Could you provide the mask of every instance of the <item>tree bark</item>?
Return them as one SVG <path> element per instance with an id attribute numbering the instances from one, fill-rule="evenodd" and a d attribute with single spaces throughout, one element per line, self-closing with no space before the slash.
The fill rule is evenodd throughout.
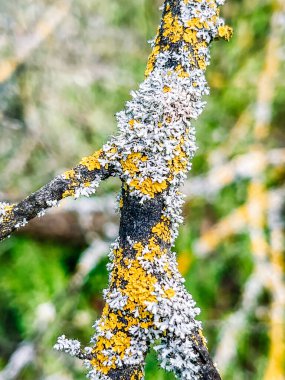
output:
<path id="1" fill-rule="evenodd" d="M 85 359 L 89 378 L 100 380 L 119 379 L 132 380 L 144 378 L 145 357 L 152 343 L 159 341 L 155 348 L 162 367 L 173 372 L 178 379 L 221 379 L 209 355 L 203 335 L 201 323 L 195 319 L 199 313 L 192 298 L 183 285 L 184 280 L 178 271 L 175 255 L 171 250 L 178 233 L 178 226 L 182 221 L 181 212 L 183 197 L 179 190 L 191 166 L 190 161 L 196 150 L 194 129 L 190 122 L 199 116 L 205 105 L 201 98 L 209 92 L 204 74 L 209 61 L 209 44 L 214 38 L 222 37 L 228 40 L 232 32 L 219 17 L 219 7 L 223 0 L 165 0 L 161 23 L 148 61 L 145 80 L 135 92 L 123 111 L 117 114 L 119 133 L 97 153 L 84 159 L 75 169 L 60 176 L 24 201 L 14 206 L 3 205 L 1 237 L 5 237 L 24 221 L 28 220 L 53 203 L 68 195 L 89 195 L 101 180 L 111 175 L 118 175 L 122 182 L 120 201 L 121 217 L 119 235 L 110 252 L 110 269 L 109 288 L 103 293 L 106 303 L 100 320 L 95 323 L 95 334 L 91 340 L 92 346 L 85 354 L 81 351 L 79 342 L 69 340 L 64 337 L 59 338 L 56 348 Z"/>
<path id="2" fill-rule="evenodd" d="M 22 201 L 16 204 L 0 203 L 0 241 L 9 236 L 15 230 L 26 225 L 30 220 L 37 216 L 43 216 L 46 209 L 57 206 L 59 201 L 68 196 L 73 196 L 76 198 L 81 195 L 89 195 L 94 193 L 101 180 L 104 180 L 113 174 L 113 168 L 105 163 L 106 159 L 103 152 L 99 151 L 88 157 L 83 158 L 78 166 L 58 176 L 40 189 L 27 197 Z M 103 163 L 101 166 L 99 162 Z"/>

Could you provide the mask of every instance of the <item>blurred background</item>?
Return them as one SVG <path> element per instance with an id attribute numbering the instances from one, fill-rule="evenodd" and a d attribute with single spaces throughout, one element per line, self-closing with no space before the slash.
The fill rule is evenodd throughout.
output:
<path id="1" fill-rule="evenodd" d="M 277 380 L 285 379 L 285 285 L 284 278 L 285 140 L 285 0 L 228 0 L 221 13 L 234 29 L 234 38 L 228 43 L 219 40 L 212 45 L 212 63 L 207 72 L 211 93 L 206 110 L 195 124 L 199 148 L 184 190 L 187 196 L 184 211 L 185 220 L 175 247 L 181 271 L 186 279 L 186 285 L 199 306 L 209 348 L 225 380 L 229 379 L 244 380 L 250 379 Z M 114 114 L 122 109 L 131 89 L 135 89 L 143 78 L 146 61 L 150 48 L 146 41 L 153 37 L 159 20 L 161 1 L 149 0 L 36 0 L 0 0 L 0 201 L 14 202 L 21 199 L 101 146 L 116 129 Z M 80 362 L 52 350 L 58 335 L 65 334 L 88 344 L 94 320 L 99 317 L 103 306 L 102 291 L 107 285 L 106 263 L 110 243 L 117 237 L 119 216 L 115 213 L 115 195 L 121 185 L 115 180 L 109 180 L 101 185 L 96 196 L 89 199 L 65 200 L 59 208 L 36 220 L 0 245 L 0 380 L 59 380 L 86 379 Z M 152 351 L 147 357 L 146 380 L 167 380 L 175 378 L 160 369 Z"/>

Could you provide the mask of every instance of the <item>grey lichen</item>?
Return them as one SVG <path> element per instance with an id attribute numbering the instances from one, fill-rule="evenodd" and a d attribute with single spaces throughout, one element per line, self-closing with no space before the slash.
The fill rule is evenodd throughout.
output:
<path id="1" fill-rule="evenodd" d="M 196 151 L 195 130 L 191 122 L 199 117 L 205 106 L 203 99 L 209 92 L 204 72 L 210 61 L 209 44 L 216 37 L 230 38 L 232 32 L 219 16 L 219 6 L 224 2 L 220 0 L 165 0 L 162 18 L 158 33 L 152 45 L 153 49 L 148 61 L 145 79 L 137 91 L 132 92 L 132 97 L 123 111 L 117 114 L 119 133 L 93 155 L 83 158 L 77 167 L 65 173 L 16 206 L 1 206 L 2 220 L 1 237 L 5 237 L 24 221 L 43 214 L 44 209 L 57 205 L 58 201 L 67 196 L 88 196 L 94 193 L 100 182 L 109 176 L 119 176 L 122 182 L 122 190 L 119 200 L 121 219 L 119 235 L 110 252 L 109 275 L 109 286 L 103 294 L 106 302 L 101 319 L 95 323 L 95 333 L 91 340 L 92 347 L 82 352 L 78 340 L 68 340 L 62 335 L 54 348 L 84 359 L 89 369 L 88 377 L 92 379 L 124 379 L 128 380 L 143 379 L 145 357 L 151 344 L 158 340 L 159 344 L 155 347 L 162 367 L 173 372 L 178 379 L 221 379 L 210 358 L 200 322 L 196 320 L 199 310 L 184 286 L 184 281 L 177 269 L 175 254 L 171 249 L 178 234 L 178 228 L 183 219 L 181 215 L 184 195 L 179 190 L 191 166 L 190 161 Z"/>

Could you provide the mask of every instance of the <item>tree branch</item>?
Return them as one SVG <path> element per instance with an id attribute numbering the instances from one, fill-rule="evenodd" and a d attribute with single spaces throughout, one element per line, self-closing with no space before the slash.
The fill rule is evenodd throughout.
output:
<path id="1" fill-rule="evenodd" d="M 100 181 L 107 178 L 115 173 L 113 164 L 109 164 L 109 158 L 112 154 L 107 149 L 105 153 L 101 150 L 88 157 L 83 158 L 78 166 L 56 177 L 51 181 L 40 189 L 30 195 L 22 201 L 17 204 L 10 205 L 6 203 L 0 203 L 0 241 L 8 236 L 16 229 L 25 225 L 28 221 L 37 216 L 42 216 L 47 208 L 56 206 L 60 200 L 68 196 L 74 196 L 75 198 L 81 195 L 89 196 L 94 193 Z"/>
<path id="2" fill-rule="evenodd" d="M 221 379 L 208 353 L 200 322 L 196 320 L 199 310 L 183 284 L 184 280 L 178 271 L 175 255 L 171 250 L 178 233 L 178 227 L 182 220 L 181 214 L 183 197 L 179 190 L 191 166 L 190 161 L 196 150 L 194 129 L 190 122 L 201 114 L 205 104 L 201 98 L 209 92 L 204 72 L 209 62 L 209 43 L 218 36 L 228 40 L 232 32 L 219 17 L 219 7 L 223 0 L 165 0 L 161 23 L 148 61 L 145 80 L 135 92 L 123 111 L 116 115 L 120 133 L 91 158 L 83 159 L 77 168 L 59 177 L 16 206 L 4 208 L 2 234 L 3 238 L 26 219 L 30 219 L 53 202 L 69 195 L 89 195 L 101 180 L 110 175 L 118 175 L 122 181 L 122 189 L 120 201 L 121 215 L 119 235 L 110 252 L 111 263 L 107 265 L 110 271 L 109 286 L 104 295 L 106 302 L 101 319 L 95 323 L 95 331 L 86 360 L 89 369 L 88 378 L 96 380 L 108 380 L 113 379 L 136 380 L 143 378 L 145 358 L 151 344 L 159 340 L 159 344 L 155 347 L 162 367 L 174 373 L 178 379 L 211 379 L 216 380 Z M 59 338 L 56 348 L 84 358 L 78 341 Z"/>

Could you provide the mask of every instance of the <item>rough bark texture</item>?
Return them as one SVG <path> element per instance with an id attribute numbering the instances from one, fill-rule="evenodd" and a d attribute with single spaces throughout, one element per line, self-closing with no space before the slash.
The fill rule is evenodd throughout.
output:
<path id="1" fill-rule="evenodd" d="M 195 319 L 199 312 L 192 298 L 183 285 L 184 281 L 177 269 L 175 254 L 171 250 L 178 232 L 178 226 L 182 222 L 181 213 L 183 197 L 179 190 L 191 166 L 189 162 L 196 150 L 194 129 L 190 121 L 197 118 L 204 108 L 203 95 L 209 94 L 204 72 L 209 62 L 208 44 L 218 36 L 229 39 L 231 31 L 219 17 L 218 6 L 222 4 L 222 0 L 166 0 L 158 33 L 153 43 L 153 50 L 148 61 L 145 80 L 126 105 L 125 109 L 117 115 L 119 134 L 111 139 L 100 151 L 89 157 L 84 158 L 76 168 L 63 174 L 19 204 L 2 206 L 1 238 L 66 196 L 90 195 L 102 180 L 111 175 L 117 175 L 122 181 L 120 200 L 121 218 L 119 235 L 110 252 L 110 269 L 109 288 L 103 293 L 106 303 L 100 320 L 95 323 L 95 333 L 91 341 L 92 347 L 84 354 L 78 341 L 68 340 L 63 336 L 59 338 L 56 348 L 85 359 L 89 378 L 100 380 L 117 379 L 134 380 L 143 378 L 145 358 L 151 344 L 160 341 L 155 348 L 162 367 L 173 372 L 178 379 L 221 379 L 210 357 L 202 332 L 201 323 Z"/>
<path id="2" fill-rule="evenodd" d="M 37 191 L 33 193 L 17 204 L 12 204 L 0 203 L 0 241 L 7 237 L 16 229 L 25 225 L 30 220 L 37 216 L 43 216 L 45 210 L 51 207 L 56 207 L 59 201 L 67 196 L 74 195 L 78 196 L 81 194 L 86 195 L 91 194 L 101 179 L 102 181 L 112 175 L 112 167 L 107 168 L 103 166 L 95 170 L 90 164 L 89 168 L 80 164 L 73 169 L 57 177 Z M 71 173 L 74 177 L 70 177 Z M 93 156 L 90 156 L 91 161 Z"/>

